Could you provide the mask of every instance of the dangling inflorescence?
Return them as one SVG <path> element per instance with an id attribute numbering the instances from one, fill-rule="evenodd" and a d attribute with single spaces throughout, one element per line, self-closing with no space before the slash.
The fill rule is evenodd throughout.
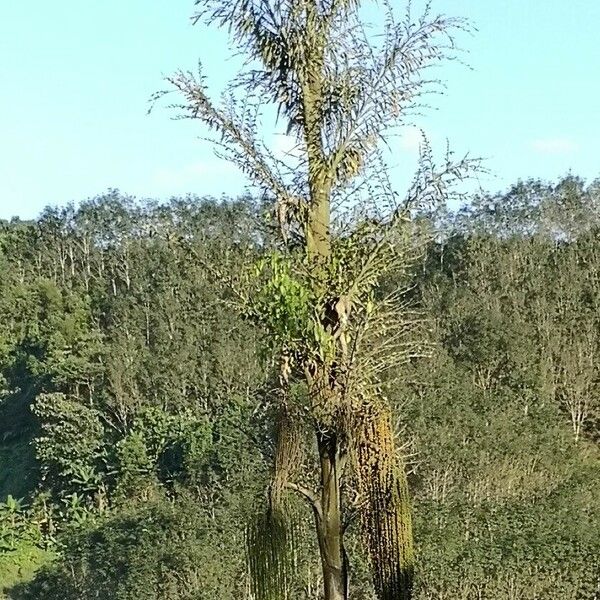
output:
<path id="1" fill-rule="evenodd" d="M 354 434 L 355 466 L 359 491 L 366 501 L 361 512 L 363 534 L 371 561 L 374 583 L 379 600 L 410 600 L 413 583 L 414 557 L 412 538 L 412 524 L 406 476 L 402 465 L 398 464 L 395 448 L 390 408 L 366 403 L 360 415 L 356 417 Z"/>

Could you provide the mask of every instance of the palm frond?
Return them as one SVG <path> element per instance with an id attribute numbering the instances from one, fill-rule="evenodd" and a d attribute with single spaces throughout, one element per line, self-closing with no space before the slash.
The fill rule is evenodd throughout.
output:
<path id="1" fill-rule="evenodd" d="M 288 600 L 290 592 L 291 582 L 295 570 L 296 556 L 294 531 L 290 519 L 283 511 L 270 509 L 266 512 L 258 514 L 247 526 L 246 533 L 246 549 L 247 561 L 250 578 L 250 585 L 253 596 L 256 600 Z"/>
<path id="2" fill-rule="evenodd" d="M 276 508 L 281 507 L 281 497 L 284 490 L 301 468 L 304 453 L 302 424 L 298 414 L 294 414 L 290 405 L 284 404 L 280 409 L 277 424 L 276 446 L 271 501 L 272 505 Z"/>

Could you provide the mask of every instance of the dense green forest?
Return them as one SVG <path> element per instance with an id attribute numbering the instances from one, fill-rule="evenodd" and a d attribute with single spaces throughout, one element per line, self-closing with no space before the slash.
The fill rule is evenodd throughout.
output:
<path id="1" fill-rule="evenodd" d="M 187 197 L 163 203 L 136 201 L 115 191 L 74 206 L 46 209 L 37 220 L 3 222 L 0 236 L 0 589 L 12 599 L 252 599 L 253 589 L 248 575 L 247 526 L 264 505 L 275 450 L 268 398 L 276 384 L 277 366 L 264 350 L 264 330 L 239 312 L 222 276 L 241 281 L 250 261 L 268 254 L 274 243 L 262 204 L 251 199 L 221 200 Z M 388 275 L 382 287 L 399 290 L 426 324 L 428 356 L 413 358 L 387 377 L 399 449 L 407 464 L 416 542 L 415 599 L 600 599 L 600 373 L 595 358 L 600 348 L 600 185 L 569 176 L 555 184 L 522 181 L 503 194 L 474 196 L 459 211 L 422 214 L 417 220 L 434 235 L 409 272 Z M 310 532 L 311 510 L 291 498 L 295 535 L 289 560 L 293 566 L 279 597 L 310 600 L 321 598 L 319 554 Z M 351 599 L 375 598 L 357 525 L 349 512 L 347 550 L 351 557 Z"/>

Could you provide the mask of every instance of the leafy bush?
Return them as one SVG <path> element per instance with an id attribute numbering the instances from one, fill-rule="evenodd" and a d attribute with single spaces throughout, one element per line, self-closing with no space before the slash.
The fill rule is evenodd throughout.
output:
<path id="1" fill-rule="evenodd" d="M 26 510 L 22 500 L 18 500 L 9 495 L 4 503 L 0 503 L 0 553 L 9 552 L 13 551 L 24 541 L 31 543 L 39 542 L 41 538 L 40 530 L 33 521 L 31 513 Z"/>
<path id="2" fill-rule="evenodd" d="M 75 531 L 69 536 L 61 560 L 41 570 L 31 583 L 15 587 L 9 594 L 10 599 L 85 600 L 89 599 L 132 600 L 142 598 L 149 600 L 212 600 L 216 598 L 240 598 L 245 584 L 243 542 L 240 532 L 222 530 L 227 524 L 215 519 L 199 508 L 194 500 L 187 498 L 174 503 L 162 501 L 144 506 L 135 506 L 87 531 Z M 228 568 L 223 570 L 223 561 L 226 557 Z"/>
<path id="3" fill-rule="evenodd" d="M 41 433 L 35 440 L 36 449 L 38 458 L 44 466 L 45 476 L 62 490 L 74 489 L 86 493 L 91 493 L 97 490 L 103 479 L 102 468 L 106 456 L 105 437 L 104 429 L 99 411 L 61 393 L 39 394 L 32 409 L 41 422 Z"/>

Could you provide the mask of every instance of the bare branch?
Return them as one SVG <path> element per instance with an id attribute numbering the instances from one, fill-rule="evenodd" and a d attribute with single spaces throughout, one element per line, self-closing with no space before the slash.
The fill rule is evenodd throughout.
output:
<path id="1" fill-rule="evenodd" d="M 296 483 L 291 482 L 287 482 L 286 485 L 287 488 L 296 492 L 305 498 L 310 504 L 313 509 L 319 517 L 322 517 L 322 509 L 320 500 L 315 492 L 306 487 Z"/>

